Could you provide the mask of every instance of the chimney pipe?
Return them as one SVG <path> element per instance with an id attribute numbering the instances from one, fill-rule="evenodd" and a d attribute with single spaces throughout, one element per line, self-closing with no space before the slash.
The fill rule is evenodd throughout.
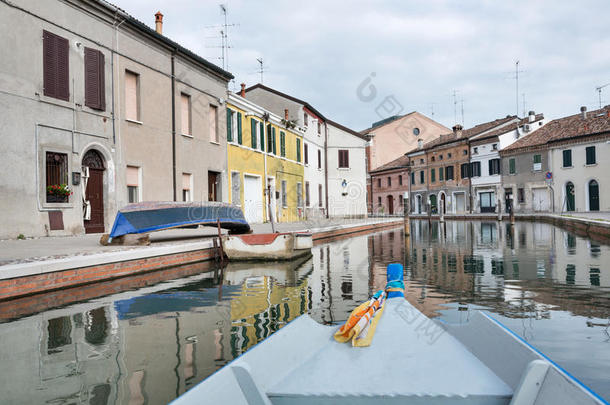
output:
<path id="1" fill-rule="evenodd" d="M 287 122 L 289 119 L 289 111 L 288 109 L 284 109 L 284 117 Z"/>
<path id="2" fill-rule="evenodd" d="M 458 124 L 457 124 L 451 129 L 453 129 L 453 133 L 458 137 L 460 137 L 462 136 L 462 132 L 463 128 L 462 125 Z"/>
<path id="3" fill-rule="evenodd" d="M 535 121 L 535 112 L 533 111 L 529 111 L 528 116 L 528 122 L 531 123 Z"/>
<path id="4" fill-rule="evenodd" d="M 159 10 L 155 15 L 155 29 L 158 34 L 162 35 L 163 21 L 163 15 Z"/>
<path id="5" fill-rule="evenodd" d="M 241 87 L 240 96 L 244 98 L 245 98 L 245 91 L 246 85 L 245 83 L 241 83 Z"/>
<path id="6" fill-rule="evenodd" d="M 586 119 L 587 117 L 587 110 L 586 106 L 582 106 L 580 109 L 581 113 L 583 119 Z"/>

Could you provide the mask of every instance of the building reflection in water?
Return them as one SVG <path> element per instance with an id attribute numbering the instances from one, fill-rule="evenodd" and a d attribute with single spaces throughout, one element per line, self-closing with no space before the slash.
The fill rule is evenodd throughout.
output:
<path id="1" fill-rule="evenodd" d="M 427 315 L 453 322 L 464 322 L 473 309 L 488 309 L 523 336 L 566 362 L 562 365 L 602 393 L 594 376 L 578 366 L 579 356 L 589 358 L 587 365 L 602 377 L 610 372 L 609 337 L 604 341 L 610 313 L 610 269 L 602 264 L 610 262 L 610 249 L 546 224 L 483 222 L 439 222 L 412 221 L 411 236 L 405 239 L 402 229 L 361 236 L 315 246 L 311 257 L 296 263 L 232 264 L 223 272 L 205 273 L 45 312 L 0 325 L 0 361 L 3 378 L 0 385 L 5 403 L 64 403 L 121 404 L 167 403 L 301 314 L 308 313 L 321 324 L 337 324 L 345 320 L 352 309 L 386 284 L 385 269 L 388 262 L 406 263 L 407 299 Z M 559 337 L 572 341 L 568 348 L 556 348 Z"/>

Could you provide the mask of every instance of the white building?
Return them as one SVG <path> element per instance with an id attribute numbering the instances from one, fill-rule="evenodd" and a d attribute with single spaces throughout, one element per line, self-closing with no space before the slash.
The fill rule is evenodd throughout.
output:
<path id="1" fill-rule="evenodd" d="M 473 212 L 480 213 L 496 212 L 499 201 L 502 209 L 508 212 L 506 207 L 509 203 L 501 200 L 504 194 L 501 188 L 501 163 L 500 150 L 510 146 L 519 139 L 530 134 L 544 125 L 544 118 L 542 114 L 537 115 L 531 110 L 527 118 L 512 122 L 491 132 L 487 132 L 470 139 L 470 164 L 472 191 Z"/>
<path id="2" fill-rule="evenodd" d="M 328 197 L 329 217 L 363 217 L 367 216 L 366 191 L 366 151 L 367 141 L 364 136 L 335 122 L 327 120 L 328 133 L 327 154 Z"/>
<path id="3" fill-rule="evenodd" d="M 610 153 L 610 105 L 602 109 L 587 113 L 586 109 L 579 114 L 557 120 L 556 132 L 560 136 L 548 142 L 550 166 L 553 177 L 554 202 L 555 212 L 569 212 L 610 211 L 610 161 L 607 157 Z"/>

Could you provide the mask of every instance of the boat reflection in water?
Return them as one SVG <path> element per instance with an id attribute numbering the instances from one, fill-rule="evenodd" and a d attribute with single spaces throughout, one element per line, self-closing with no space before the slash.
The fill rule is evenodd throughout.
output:
<path id="1" fill-rule="evenodd" d="M 412 221 L 411 237 L 405 240 L 401 229 L 356 237 L 314 246 L 311 258 L 298 263 L 243 263 L 229 266 L 224 272 L 206 272 L 55 309 L 0 324 L 0 390 L 3 403 L 75 403 L 116 404 L 167 403 L 299 315 L 307 312 L 320 323 L 338 324 L 345 320 L 352 309 L 385 284 L 387 263 L 406 262 L 407 299 L 428 316 L 437 316 L 449 322 L 466 322 L 474 309 L 485 309 L 606 399 L 610 398 L 610 357 L 608 327 L 610 310 L 610 248 L 546 224 L 518 223 L 512 229 L 503 222 L 448 222 L 442 226 L 436 222 Z M 0 303 L 1 312 L 8 303 Z"/>

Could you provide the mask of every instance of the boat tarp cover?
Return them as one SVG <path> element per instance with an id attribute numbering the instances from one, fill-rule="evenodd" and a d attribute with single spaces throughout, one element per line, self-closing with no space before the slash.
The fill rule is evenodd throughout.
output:
<path id="1" fill-rule="evenodd" d="M 127 234 L 135 234 L 193 225 L 199 225 L 216 226 L 218 219 L 223 229 L 227 229 L 234 233 L 246 233 L 250 231 L 250 227 L 240 208 L 230 204 L 217 202 L 144 202 L 127 205 L 118 211 L 110 235 L 113 238 Z"/>

